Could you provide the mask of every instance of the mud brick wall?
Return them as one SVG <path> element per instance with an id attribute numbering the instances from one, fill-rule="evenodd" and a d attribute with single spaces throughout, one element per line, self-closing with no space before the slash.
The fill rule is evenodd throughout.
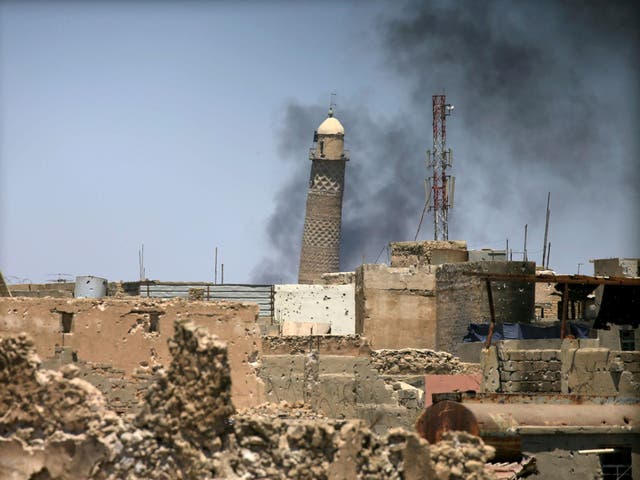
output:
<path id="1" fill-rule="evenodd" d="M 136 369 L 146 364 L 167 366 L 170 358 L 167 341 L 173 333 L 173 321 L 178 320 L 189 320 L 229 343 L 229 361 L 232 368 L 234 403 L 239 407 L 254 406 L 264 402 L 263 386 L 255 374 L 254 364 L 261 348 L 261 338 L 257 321 L 258 305 L 223 302 L 130 298 L 77 299 L 57 298 L 14 298 L 0 297 L 0 337 L 25 332 L 32 338 L 37 352 L 41 358 L 49 358 L 55 355 L 56 348 L 69 347 L 81 361 L 93 364 L 110 364 L 119 376 L 122 369 L 124 378 L 132 379 Z"/>

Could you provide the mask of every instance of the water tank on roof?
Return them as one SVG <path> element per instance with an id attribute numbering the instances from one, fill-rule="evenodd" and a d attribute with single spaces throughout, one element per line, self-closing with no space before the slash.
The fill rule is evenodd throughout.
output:
<path id="1" fill-rule="evenodd" d="M 101 298 L 106 296 L 108 283 L 106 279 L 100 277 L 90 276 L 77 276 L 75 282 L 74 296 L 77 298 Z"/>

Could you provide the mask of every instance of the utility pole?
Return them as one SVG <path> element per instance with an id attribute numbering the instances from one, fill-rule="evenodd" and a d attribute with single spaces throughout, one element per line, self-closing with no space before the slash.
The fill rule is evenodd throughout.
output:
<path id="1" fill-rule="evenodd" d="M 543 248 L 542 262 L 542 266 L 544 267 L 547 254 L 547 250 L 548 242 L 547 244 L 548 236 L 549 225 L 550 211 L 550 192 L 548 192 L 547 206 L 546 211 L 546 217 L 544 237 Z"/>
<path id="2" fill-rule="evenodd" d="M 217 276 L 218 259 L 218 248 L 216 245 L 214 253 L 214 284 L 218 284 L 217 283 L 218 274 Z"/>

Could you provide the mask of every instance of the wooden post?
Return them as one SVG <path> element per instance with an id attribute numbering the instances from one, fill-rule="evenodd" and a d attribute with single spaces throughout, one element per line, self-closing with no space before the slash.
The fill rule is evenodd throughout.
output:
<path id="1" fill-rule="evenodd" d="M 569 284 L 565 282 L 562 299 L 563 304 L 561 330 L 561 339 L 564 339 L 566 334 L 566 322 L 568 313 L 569 291 Z"/>
<path id="2" fill-rule="evenodd" d="M 489 329 L 486 341 L 485 348 L 489 348 L 491 345 L 492 338 L 495 327 L 495 312 L 492 291 L 491 282 L 487 278 L 486 282 L 486 286 L 488 297 L 490 313 L 490 322 Z"/>

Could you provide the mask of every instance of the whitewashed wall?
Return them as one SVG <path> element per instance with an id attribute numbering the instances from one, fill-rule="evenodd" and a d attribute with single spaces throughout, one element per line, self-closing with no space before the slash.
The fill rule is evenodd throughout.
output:
<path id="1" fill-rule="evenodd" d="M 283 331 L 298 331 L 294 326 L 285 324 L 294 323 L 316 324 L 320 327 L 328 325 L 331 327 L 330 334 L 335 335 L 355 334 L 355 284 L 341 285 L 303 285 L 274 285 L 274 320 L 283 326 Z M 322 328 L 314 328 L 314 333 L 326 330 Z"/>

